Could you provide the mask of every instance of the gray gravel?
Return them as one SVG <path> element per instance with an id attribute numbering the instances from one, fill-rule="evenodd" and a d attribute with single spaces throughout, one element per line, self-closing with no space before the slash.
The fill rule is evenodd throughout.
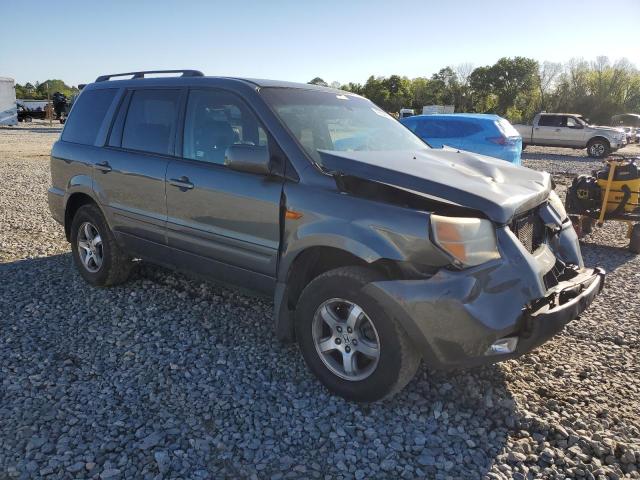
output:
<path id="1" fill-rule="evenodd" d="M 422 369 L 405 390 L 391 400 L 367 406 L 352 404 L 329 395 L 306 369 L 296 347 L 279 345 L 271 331 L 271 301 L 217 285 L 202 283 L 152 266 L 140 266 L 129 284 L 113 289 L 92 289 L 75 273 L 61 227 L 49 218 L 45 196 L 49 180 L 47 152 L 58 131 L 38 122 L 18 128 L 0 130 L 0 447 L 0 478 L 268 478 L 577 478 L 639 478 L 640 456 L 640 335 L 640 259 L 624 250 L 623 226 L 612 224 L 597 230 L 582 244 L 586 263 L 602 265 L 610 272 L 607 287 L 589 312 L 546 345 L 520 359 L 481 369 L 443 373 Z M 527 166 L 555 171 L 589 171 L 593 163 L 571 151 L 553 152 L 533 148 L 524 155 Z M 568 178 L 557 175 L 561 191 Z"/>

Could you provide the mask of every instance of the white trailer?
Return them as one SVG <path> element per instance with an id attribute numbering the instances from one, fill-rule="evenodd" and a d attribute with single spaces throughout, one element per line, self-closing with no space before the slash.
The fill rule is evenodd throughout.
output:
<path id="1" fill-rule="evenodd" d="M 432 114 L 450 114 L 454 113 L 455 107 L 452 105 L 430 105 L 428 106 L 423 106 L 422 115 Z"/>
<path id="2" fill-rule="evenodd" d="M 18 121 L 14 79 L 5 77 L 0 77 L 0 125 L 17 125 Z"/>

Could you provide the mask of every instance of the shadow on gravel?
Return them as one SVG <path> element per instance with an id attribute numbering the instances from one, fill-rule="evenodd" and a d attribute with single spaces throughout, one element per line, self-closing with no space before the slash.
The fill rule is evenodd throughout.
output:
<path id="1" fill-rule="evenodd" d="M 585 239 L 580 240 L 580 244 L 584 259 L 585 265 L 595 265 L 603 267 L 607 272 L 611 272 L 635 259 L 637 255 L 629 252 L 627 244 L 621 246 L 609 245 L 598 243 L 588 237 Z"/>
<path id="2" fill-rule="evenodd" d="M 0 394 L 0 473 L 10 468 L 23 475 L 61 478 L 89 464 L 91 477 L 119 470 L 119 478 L 139 478 L 160 473 L 188 478 L 268 478 L 282 473 L 287 478 L 435 478 L 482 478 L 504 449 L 510 431 L 526 428 L 518 415 L 501 366 L 490 366 L 467 371 L 437 372 L 422 368 L 404 391 L 387 401 L 364 405 L 347 402 L 328 393 L 307 370 L 296 346 L 278 344 L 272 330 L 272 304 L 269 300 L 179 275 L 161 268 L 142 266 L 127 285 L 106 289 L 91 288 L 74 271 L 69 254 L 0 264 L 0 376 L 3 388 Z"/>

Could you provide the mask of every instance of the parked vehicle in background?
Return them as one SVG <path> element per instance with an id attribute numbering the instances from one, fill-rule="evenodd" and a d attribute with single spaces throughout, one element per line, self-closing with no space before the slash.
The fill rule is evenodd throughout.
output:
<path id="1" fill-rule="evenodd" d="M 428 106 L 423 106 L 422 111 L 422 115 L 431 114 L 450 114 L 455 113 L 455 105 L 426 105 Z"/>
<path id="2" fill-rule="evenodd" d="M 460 114 L 451 114 L 418 115 L 400 121 L 424 141 L 434 148 L 441 148 L 446 146 L 505 160 L 516 165 L 521 165 L 522 140 L 519 134 L 507 120 L 496 115 L 484 114 Z"/>
<path id="3" fill-rule="evenodd" d="M 0 77 L 0 125 L 16 125 L 18 122 L 17 110 L 14 79 L 5 77 Z"/>
<path id="4" fill-rule="evenodd" d="M 400 119 L 410 117 L 415 115 L 415 111 L 413 109 L 405 108 L 401 108 L 399 112 L 399 117 Z"/>
<path id="5" fill-rule="evenodd" d="M 635 139 L 637 130 L 636 128 L 627 126 L 622 126 L 624 127 L 620 127 L 624 132 L 625 134 L 627 143 L 635 143 Z"/>
<path id="6" fill-rule="evenodd" d="M 29 100 L 17 99 L 18 115 L 18 121 L 25 121 L 29 122 L 35 119 L 46 119 L 46 108 L 49 102 L 45 100 Z"/>
<path id="7" fill-rule="evenodd" d="M 456 367 L 492 363 L 519 356 L 546 341 L 587 308 L 604 285 L 604 270 L 584 267 L 576 234 L 548 175 L 468 152 L 432 149 L 380 108 L 356 94 L 318 86 L 275 81 L 208 77 L 190 69 L 178 77 L 145 78 L 146 72 L 102 76 L 82 90 L 51 153 L 51 187 L 47 195 L 52 216 L 63 225 L 78 272 L 91 285 L 105 287 L 126 281 L 135 257 L 262 291 L 274 297 L 275 331 L 280 340 L 297 341 L 308 367 L 328 389 L 351 400 L 372 401 L 395 394 L 413 377 L 421 360 L 431 367 Z M 246 322 L 230 340 L 241 343 Z"/>
<path id="8" fill-rule="evenodd" d="M 640 128 L 640 114 L 627 113 L 625 114 L 621 114 L 613 116 L 610 123 L 612 127 L 627 126 L 636 128 Z"/>
<path id="9" fill-rule="evenodd" d="M 17 107 L 17 118 L 18 122 L 29 122 L 33 120 L 33 116 L 32 118 L 29 114 L 29 112 L 22 104 L 18 104 Z"/>
<path id="10" fill-rule="evenodd" d="M 610 125 L 619 128 L 623 128 L 627 136 L 627 143 L 638 143 L 640 135 L 640 114 L 625 113 L 627 114 L 614 115 L 611 119 Z"/>
<path id="11" fill-rule="evenodd" d="M 596 158 L 602 158 L 627 144 L 625 132 L 621 129 L 612 127 L 590 125 L 580 114 L 560 113 L 540 113 L 535 116 L 532 125 L 513 125 L 522 136 L 523 148 L 529 145 L 549 146 L 582 149 L 586 148 L 589 156 Z"/>

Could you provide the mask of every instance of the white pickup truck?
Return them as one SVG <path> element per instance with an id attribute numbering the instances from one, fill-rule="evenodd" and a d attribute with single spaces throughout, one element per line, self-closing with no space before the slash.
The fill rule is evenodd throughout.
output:
<path id="1" fill-rule="evenodd" d="M 581 149 L 586 148 L 589 156 L 599 158 L 605 157 L 610 153 L 626 145 L 626 135 L 622 129 L 611 127 L 589 125 L 587 121 L 580 115 L 563 113 L 540 113 L 535 116 L 532 125 L 514 125 L 522 137 L 523 149 L 530 145 L 551 146 Z"/>

